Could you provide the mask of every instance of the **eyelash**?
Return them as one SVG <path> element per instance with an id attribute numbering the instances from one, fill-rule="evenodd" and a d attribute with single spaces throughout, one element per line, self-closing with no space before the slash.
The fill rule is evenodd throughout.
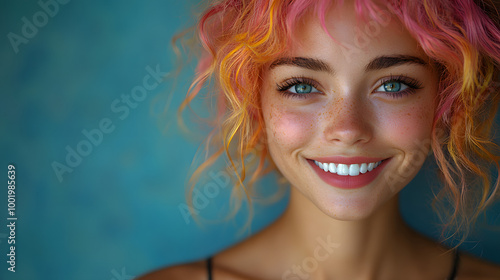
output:
<path id="1" fill-rule="evenodd" d="M 309 78 L 303 77 L 293 77 L 289 79 L 280 84 L 276 84 L 277 91 L 279 92 L 284 96 L 290 98 L 307 98 L 307 96 L 311 94 L 305 94 L 293 93 L 289 91 L 290 88 L 296 85 L 301 84 L 307 84 L 317 89 L 320 85 L 315 81 Z"/>
<path id="2" fill-rule="evenodd" d="M 393 98 L 402 98 L 402 97 L 414 94 L 417 90 L 422 89 L 422 83 L 414 79 L 404 75 L 400 75 L 394 76 L 391 74 L 388 78 L 384 79 L 383 80 L 377 88 L 391 82 L 398 82 L 407 86 L 408 86 L 408 88 L 404 90 L 396 92 L 382 92 Z"/>
<path id="3" fill-rule="evenodd" d="M 422 83 L 412 78 L 408 77 L 404 75 L 400 75 L 394 76 L 392 74 L 387 78 L 383 79 L 377 88 L 378 88 L 388 83 L 393 82 L 401 83 L 409 87 L 407 89 L 396 92 L 381 92 L 386 94 L 392 98 L 401 98 L 408 95 L 414 94 L 417 90 L 422 88 Z M 302 93 L 302 94 L 290 92 L 289 89 L 294 86 L 300 84 L 306 84 L 318 89 L 319 85 L 317 82 L 309 78 L 303 77 L 293 77 L 280 84 L 276 84 L 277 91 L 285 97 L 290 98 L 298 98 L 303 99 L 308 97 L 312 93 Z"/>

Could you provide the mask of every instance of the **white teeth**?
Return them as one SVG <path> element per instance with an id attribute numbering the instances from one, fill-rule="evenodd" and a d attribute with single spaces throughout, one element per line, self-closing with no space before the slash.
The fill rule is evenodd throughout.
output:
<path id="1" fill-rule="evenodd" d="M 346 176 L 349 175 L 349 169 L 348 165 L 344 164 L 338 164 L 337 170 L 337 174 L 342 176 Z"/>
<path id="2" fill-rule="evenodd" d="M 369 163 L 353 164 L 348 165 L 348 164 L 323 163 L 317 161 L 313 161 L 318 167 L 326 172 L 335 173 L 342 176 L 357 176 L 360 174 L 364 174 L 371 171 L 380 165 L 382 161 Z"/>
<path id="3" fill-rule="evenodd" d="M 360 173 L 364 174 L 365 173 L 368 171 L 367 166 L 367 164 L 366 163 L 362 163 L 360 167 Z"/>
<path id="4" fill-rule="evenodd" d="M 374 167 L 374 163 L 369 163 L 367 167 L 368 172 L 369 171 L 372 171 Z"/>
<path id="5" fill-rule="evenodd" d="M 329 164 L 328 163 L 324 163 L 323 166 L 323 170 L 327 172 L 329 167 Z"/>
<path id="6" fill-rule="evenodd" d="M 329 172 L 334 173 L 336 173 L 336 167 L 334 163 L 329 163 Z"/>
<path id="7" fill-rule="evenodd" d="M 351 164 L 349 167 L 349 175 L 351 176 L 355 176 L 359 175 L 360 171 L 360 169 L 359 164 Z"/>

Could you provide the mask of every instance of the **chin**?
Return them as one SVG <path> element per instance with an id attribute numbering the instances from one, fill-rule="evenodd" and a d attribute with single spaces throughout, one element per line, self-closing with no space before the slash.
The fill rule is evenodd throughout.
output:
<path id="1" fill-rule="evenodd" d="M 320 211 L 332 218 L 343 221 L 353 221 L 362 220 L 370 217 L 385 208 L 388 202 L 389 201 L 397 199 L 397 193 L 396 193 L 389 189 L 382 189 L 382 190 L 375 188 L 368 189 L 369 188 L 352 192 L 337 192 L 336 190 L 328 189 L 324 192 L 319 192 L 311 197 L 311 200 Z"/>

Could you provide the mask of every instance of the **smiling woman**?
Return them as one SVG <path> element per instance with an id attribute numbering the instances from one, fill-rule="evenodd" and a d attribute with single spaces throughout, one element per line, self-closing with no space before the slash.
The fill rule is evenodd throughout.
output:
<path id="1" fill-rule="evenodd" d="M 325 18 L 336 18 L 323 24 L 316 18 L 311 18 L 298 27 L 295 39 L 302 44 L 289 51 L 286 57 L 274 61 L 262 76 L 261 107 L 266 129 L 267 145 L 273 161 L 284 176 L 295 188 L 291 191 L 297 190 L 324 213 L 333 218 L 343 220 L 356 220 L 368 218 L 389 201 L 396 199 L 395 193 L 404 187 L 416 174 L 422 163 L 395 186 L 387 187 L 387 175 L 397 174 L 400 167 L 414 164 L 412 155 L 422 152 L 419 143 L 431 137 L 438 80 L 438 76 L 429 59 L 412 36 L 395 22 L 388 23 L 366 50 L 358 53 L 355 59 L 343 54 L 341 46 L 327 35 L 319 36 L 325 27 L 331 36 L 343 44 L 354 45 L 357 20 L 353 8 L 346 2 L 341 8 L 329 10 Z M 396 45 L 393 38 L 397 38 Z"/>
<path id="2" fill-rule="evenodd" d="M 248 200 L 252 194 L 252 183 L 266 172 L 266 166 L 278 171 L 290 185 L 290 201 L 283 215 L 263 231 L 207 260 L 175 266 L 146 275 L 142 279 L 492 279 L 500 278 L 500 268 L 428 239 L 411 229 L 402 219 L 398 207 L 398 194 L 417 174 L 428 155 L 432 153 L 440 169 L 442 191 L 437 198 L 451 205 L 451 213 L 443 212 L 444 222 L 465 238 L 469 227 L 480 213 L 494 200 L 499 184 L 489 173 L 491 166 L 500 167 L 497 147 L 491 140 L 493 121 L 500 99 L 498 92 L 498 66 L 500 62 L 500 33 L 492 4 L 472 0 L 376 1 L 328 1 L 229 0 L 215 2 L 200 19 L 199 32 L 204 49 L 196 78 L 181 111 L 196 97 L 203 85 L 212 82 L 220 104 L 214 134 L 208 142 L 221 148 L 197 172 L 201 172 L 219 156 L 226 155 L 235 174 L 234 192 L 244 190 Z M 260 159 L 257 166 L 250 172 L 243 160 L 252 153 L 257 153 Z M 245 178 L 248 173 L 254 174 L 248 183 Z"/>

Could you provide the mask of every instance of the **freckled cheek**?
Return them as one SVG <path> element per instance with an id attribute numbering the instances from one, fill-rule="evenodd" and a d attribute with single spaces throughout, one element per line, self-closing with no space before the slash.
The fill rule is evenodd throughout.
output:
<path id="1" fill-rule="evenodd" d="M 271 112 L 268 120 L 268 134 L 270 138 L 271 144 L 276 144 L 280 149 L 289 150 L 293 150 L 305 146 L 312 137 L 314 128 L 314 114 L 310 114 L 302 112 L 285 110 L 279 111 L 276 110 Z"/>
<path id="2" fill-rule="evenodd" d="M 426 106 L 422 104 L 417 106 L 409 106 L 398 111 L 385 112 L 389 114 L 384 114 L 381 122 L 384 127 L 383 130 L 387 132 L 385 135 L 389 140 L 397 145 L 401 149 L 409 151 L 415 149 L 421 149 L 418 144 L 424 141 L 427 143 L 431 136 L 433 116 L 432 105 L 430 104 Z"/>

